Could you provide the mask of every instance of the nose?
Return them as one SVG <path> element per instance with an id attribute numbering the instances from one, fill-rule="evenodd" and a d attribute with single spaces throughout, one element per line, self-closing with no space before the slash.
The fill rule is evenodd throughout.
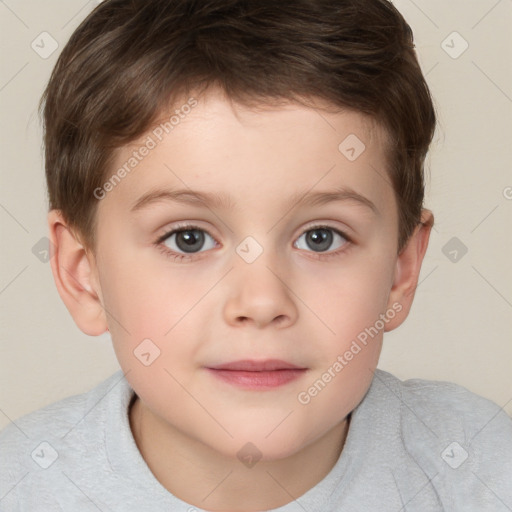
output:
<path id="1" fill-rule="evenodd" d="M 237 327 L 250 324 L 260 329 L 272 324 L 279 329 L 286 328 L 296 322 L 298 311 L 290 285 L 286 280 L 286 276 L 282 276 L 275 270 L 271 269 L 266 259 L 262 257 L 250 264 L 240 261 L 229 275 L 229 282 L 225 283 L 228 297 L 225 302 L 224 309 L 224 315 L 226 322 L 230 325 Z"/>

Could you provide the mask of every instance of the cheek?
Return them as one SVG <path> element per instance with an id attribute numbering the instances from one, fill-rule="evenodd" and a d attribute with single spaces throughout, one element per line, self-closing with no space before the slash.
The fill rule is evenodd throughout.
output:
<path id="1" fill-rule="evenodd" d="M 309 383 L 309 387 L 303 388 L 297 398 L 299 413 L 309 425 L 310 437 L 320 436 L 342 420 L 359 404 L 370 386 L 375 366 L 371 366 L 362 358 L 355 358 L 338 373 L 332 371 L 334 376 L 327 382 L 326 376 L 319 375 Z M 323 418 L 319 423 L 318 418 Z"/>
<path id="2" fill-rule="evenodd" d="M 383 258 L 377 259 L 361 253 L 361 258 L 353 256 L 338 265 L 326 266 L 313 272 L 303 268 L 304 274 L 312 277 L 300 279 L 301 287 L 297 293 L 317 317 L 319 332 L 324 334 L 320 338 L 333 339 L 333 348 L 341 349 L 344 342 L 348 342 L 360 332 L 375 323 L 381 313 L 385 310 L 390 290 L 391 268 L 390 261 Z"/>
<path id="3" fill-rule="evenodd" d="M 162 292 L 166 287 L 164 281 L 156 279 L 157 272 L 151 271 L 152 267 L 146 262 L 143 254 L 138 254 L 125 244 L 126 248 L 115 251 L 109 249 L 113 247 L 124 247 L 120 240 L 115 240 L 113 236 L 111 243 L 103 253 L 100 271 L 100 279 L 104 306 L 107 316 L 114 349 L 121 365 L 124 370 L 130 369 L 134 363 L 141 363 L 135 359 L 134 351 L 144 340 L 150 339 L 160 348 L 162 334 L 170 329 L 170 321 L 166 312 L 167 306 L 165 300 L 162 300 Z"/>
<path id="4" fill-rule="evenodd" d="M 101 284 L 105 306 L 115 319 L 113 322 L 122 324 L 130 333 L 136 332 L 145 336 L 160 335 L 171 327 L 172 315 L 176 305 L 180 303 L 182 290 L 178 283 L 173 282 L 170 270 L 166 268 L 164 256 L 159 253 L 158 249 L 148 246 L 141 248 L 134 246 L 134 242 L 125 242 L 120 235 L 117 240 L 113 237 L 111 247 L 120 247 L 115 251 L 110 250 L 105 251 L 102 261 L 101 273 L 102 277 Z"/>
<path id="5" fill-rule="evenodd" d="M 191 280 L 191 269 L 171 268 L 162 255 L 155 258 L 156 249 L 146 249 L 132 255 L 104 259 L 101 283 L 105 308 L 108 313 L 110 330 L 114 349 L 124 371 L 132 369 L 137 373 L 141 371 L 145 374 L 161 372 L 166 368 L 171 369 L 176 367 L 175 361 L 194 361 L 196 347 L 186 341 L 201 339 L 201 325 L 197 321 L 197 312 L 202 310 L 203 303 L 198 303 L 211 286 L 211 278 L 194 276 Z M 144 362 L 149 362 L 148 368 L 144 366 Z"/>

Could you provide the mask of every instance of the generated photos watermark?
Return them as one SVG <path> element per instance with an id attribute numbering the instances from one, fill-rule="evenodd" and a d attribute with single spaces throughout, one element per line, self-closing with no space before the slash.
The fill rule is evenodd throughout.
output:
<path id="1" fill-rule="evenodd" d="M 387 309 L 385 313 L 381 313 L 372 326 L 366 328 L 358 334 L 349 347 L 343 354 L 338 356 L 325 372 L 305 390 L 300 392 L 297 396 L 299 403 L 303 405 L 309 404 L 313 398 L 317 396 L 354 358 L 369 343 L 369 337 L 372 339 L 382 331 L 387 323 L 395 317 L 397 313 L 402 312 L 403 306 L 398 302 L 394 302 L 392 307 Z"/>
<path id="2" fill-rule="evenodd" d="M 176 109 L 168 121 L 163 122 L 156 126 L 140 146 L 140 147 L 132 152 L 132 156 L 126 160 L 122 166 L 118 168 L 102 186 L 95 189 L 93 194 L 96 199 L 101 200 L 105 198 L 108 192 L 112 191 L 133 169 L 137 167 L 144 158 L 149 155 L 152 150 L 186 117 L 198 103 L 195 98 L 189 98 L 187 102 L 178 109 Z"/>

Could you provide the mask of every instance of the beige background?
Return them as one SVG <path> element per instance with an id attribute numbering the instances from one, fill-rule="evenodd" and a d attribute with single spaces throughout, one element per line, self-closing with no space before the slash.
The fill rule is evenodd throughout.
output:
<path id="1" fill-rule="evenodd" d="M 427 206 L 435 212 L 436 224 L 423 267 L 413 309 L 404 326 L 386 335 L 380 367 L 403 379 L 415 377 L 456 382 L 498 403 L 512 416 L 512 236 L 511 232 L 512 208 L 512 42 L 511 38 L 512 4 L 510 0 L 447 1 L 402 0 L 394 2 L 413 28 L 418 53 L 437 106 L 440 124 L 428 163 Z M 107 334 L 94 338 L 80 332 L 57 294 L 49 264 L 38 260 L 32 249 L 47 234 L 46 203 L 39 120 L 36 113 L 37 103 L 57 56 L 74 29 L 98 2 L 77 0 L 49 0 L 45 2 L 6 0 L 0 4 L 2 44 L 0 85 L 1 129 L 1 164 L 0 223 L 2 237 L 0 287 L 1 329 L 0 362 L 0 428 L 21 415 L 69 395 L 88 390 L 119 368 Z M 447 243 L 455 236 L 469 251 L 453 263 L 445 254 L 454 249 Z M 48 32 L 60 46 L 50 57 L 42 58 L 31 46 L 32 41 L 40 53 L 51 50 L 51 40 L 41 32 Z M 465 40 L 469 46 L 461 55 Z"/>

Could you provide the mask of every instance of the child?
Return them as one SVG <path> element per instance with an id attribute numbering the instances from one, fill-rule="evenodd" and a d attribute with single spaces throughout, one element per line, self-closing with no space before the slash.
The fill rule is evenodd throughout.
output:
<path id="1" fill-rule="evenodd" d="M 99 5 L 76 30 L 60 56 L 43 97 L 52 271 L 61 297 L 79 328 L 91 337 L 109 330 L 121 370 L 87 393 L 70 397 L 16 420 L 1 433 L 0 509 L 7 511 L 306 511 L 512 511 L 512 421 L 497 405 L 454 384 L 415 379 L 404 382 L 377 367 L 384 332 L 397 328 L 409 314 L 433 222 L 433 213 L 423 207 L 423 165 L 435 128 L 435 111 L 415 54 L 411 30 L 392 4 L 384 0 L 214 0 L 108 0 Z"/>

